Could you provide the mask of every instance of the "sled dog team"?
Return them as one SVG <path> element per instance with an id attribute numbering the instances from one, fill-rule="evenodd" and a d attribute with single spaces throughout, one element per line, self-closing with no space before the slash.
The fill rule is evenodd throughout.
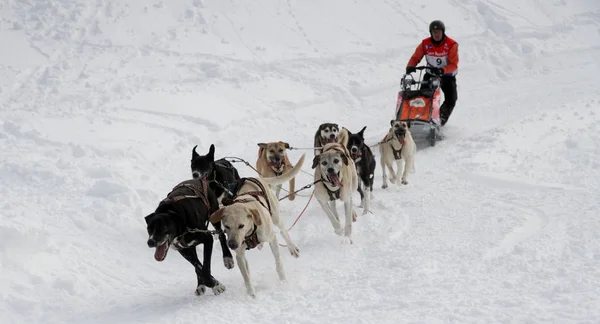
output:
<path id="1" fill-rule="evenodd" d="M 293 166 L 287 155 L 288 143 L 279 141 L 267 143 L 258 143 L 258 157 L 256 163 L 257 177 L 241 177 L 233 165 L 224 158 L 215 160 L 215 146 L 211 145 L 206 155 L 197 154 L 196 146 L 192 149 L 191 168 L 192 178 L 176 185 L 158 205 L 155 211 L 145 217 L 148 235 L 147 246 L 155 249 L 154 258 L 159 262 L 165 259 L 169 250 L 174 249 L 193 265 L 197 278 L 196 295 L 203 295 L 208 287 L 217 295 L 225 291 L 225 286 L 211 275 L 211 261 L 213 246 L 213 234 L 217 234 L 222 251 L 224 266 L 228 269 L 235 267 L 231 250 L 235 251 L 237 264 L 249 295 L 256 297 L 245 252 L 255 248 L 262 249 L 264 243 L 268 243 L 275 260 L 276 270 L 280 280 L 286 280 L 279 248 L 279 242 L 273 225 L 278 227 L 289 253 L 295 257 L 299 257 L 299 250 L 290 237 L 284 225 L 279 206 L 279 195 L 284 183 L 289 182 L 289 200 L 295 200 L 295 178 L 304 164 L 305 154 Z M 359 192 L 364 215 L 370 211 L 376 162 L 370 147 L 364 143 L 365 126 L 356 134 L 334 123 L 324 123 L 319 126 L 314 137 L 314 157 L 311 165 L 314 170 L 314 195 L 333 227 L 335 233 L 351 241 L 352 225 L 358 218 L 353 206 L 352 193 Z M 390 174 L 390 183 L 407 184 L 407 173 L 414 170 L 416 146 L 411 135 L 409 122 L 391 120 L 389 131 L 378 144 L 383 181 L 382 188 L 388 188 L 386 166 Z M 338 200 L 343 203 L 343 226 L 335 204 Z M 196 247 L 204 243 L 202 261 L 198 258 Z M 215 230 L 209 230 L 209 222 Z"/>

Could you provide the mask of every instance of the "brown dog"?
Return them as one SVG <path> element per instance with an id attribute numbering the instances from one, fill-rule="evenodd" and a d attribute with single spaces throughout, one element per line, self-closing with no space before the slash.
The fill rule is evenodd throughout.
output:
<path id="1" fill-rule="evenodd" d="M 289 144 L 285 142 L 279 141 L 278 142 L 258 143 L 259 148 L 257 161 L 256 162 L 256 167 L 262 178 L 263 177 L 277 177 L 286 174 L 292 170 L 292 166 L 287 154 L 286 150 L 290 148 Z M 289 194 L 288 199 L 292 202 L 295 198 L 295 177 L 289 180 Z M 278 198 L 283 184 L 278 184 L 275 189 L 277 198 Z"/>

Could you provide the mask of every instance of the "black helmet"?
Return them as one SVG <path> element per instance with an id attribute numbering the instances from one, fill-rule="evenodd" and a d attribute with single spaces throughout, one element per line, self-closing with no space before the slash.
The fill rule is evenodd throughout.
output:
<path id="1" fill-rule="evenodd" d="M 429 26 L 429 30 L 430 34 L 433 30 L 441 30 L 445 35 L 445 27 L 444 23 L 440 20 L 435 20 L 431 22 Z"/>

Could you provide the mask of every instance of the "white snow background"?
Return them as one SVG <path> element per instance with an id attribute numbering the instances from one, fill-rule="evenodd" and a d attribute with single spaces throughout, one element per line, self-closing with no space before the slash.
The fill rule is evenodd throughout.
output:
<path id="1" fill-rule="evenodd" d="M 142 1 L 124 0 L 5 0 L 0 3 L 0 243 L 0 323 L 600 323 L 600 91 L 600 2 L 595 0 L 499 0 L 243 1 L 199 0 Z M 147 240 L 144 218 L 177 183 L 190 177 L 189 164 L 194 144 L 202 154 L 214 142 L 217 157 L 236 156 L 255 164 L 258 142 L 283 140 L 298 148 L 312 147 L 313 135 L 321 122 L 335 122 L 357 133 L 365 125 L 367 142 L 372 145 L 384 136 L 394 115 L 397 92 L 406 63 L 433 19 L 443 19 L 449 35 L 459 42 L 458 104 L 445 130 L 446 140 L 417 152 L 415 173 L 408 176 L 409 185 L 381 189 L 381 169 L 378 160 L 372 214 L 361 216 L 354 225 L 353 245 L 343 243 L 314 199 L 290 234 L 301 251 L 296 260 L 282 247 L 287 282 L 279 282 L 270 249 L 248 251 L 248 259 L 258 298 L 248 298 L 239 269 L 225 270 L 218 244 L 213 249 L 213 275 L 228 288 L 223 295 L 194 296 L 196 277 L 192 266 L 173 250 L 162 264 L 155 261 Z M 280 202 L 286 225 L 290 226 L 306 205 L 309 189 L 294 201 Z M 289 151 L 292 164 L 305 152 L 307 158 L 296 188 L 312 182 L 312 150 Z M 241 176 L 256 176 L 253 170 L 237 162 Z"/>

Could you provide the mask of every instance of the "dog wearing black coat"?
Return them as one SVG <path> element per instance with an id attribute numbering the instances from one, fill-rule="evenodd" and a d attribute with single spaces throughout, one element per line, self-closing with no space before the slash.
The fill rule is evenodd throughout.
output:
<path id="1" fill-rule="evenodd" d="M 201 156 L 196 151 L 197 144 L 192 150 L 191 169 L 193 179 L 205 178 L 209 181 L 209 185 L 211 189 L 216 195 L 219 205 L 222 205 L 222 200 L 226 193 L 230 191 L 240 179 L 238 171 L 230 162 L 223 158 L 215 161 L 214 157 L 215 149 L 214 144 L 211 144 L 208 154 Z"/>
<path id="2" fill-rule="evenodd" d="M 363 209 L 363 214 L 370 212 L 370 204 L 372 196 L 374 177 L 374 173 L 376 166 L 376 161 L 370 147 L 364 143 L 364 131 L 367 129 L 365 125 L 358 133 L 354 134 L 348 131 L 349 134 L 347 148 L 355 164 L 358 176 L 361 180 L 357 189 L 361 197 L 361 206 Z"/>
<path id="3" fill-rule="evenodd" d="M 154 212 L 145 217 L 148 235 L 147 246 L 155 249 L 154 257 L 156 261 L 161 262 L 166 258 L 169 249 L 177 250 L 184 258 L 194 266 L 197 279 L 196 295 L 203 295 L 207 287 L 212 289 L 214 294 L 218 295 L 225 291 L 225 286 L 211 275 L 211 262 L 213 246 L 213 237 L 208 228 L 209 216 L 219 209 L 217 198 L 208 185 L 206 179 L 194 179 L 184 181 L 175 186 L 165 199 L 161 201 Z M 212 223 L 218 234 L 225 267 L 231 270 L 234 266 L 233 256 L 226 243 L 226 237 L 222 230 L 220 222 Z M 201 263 L 198 258 L 196 248 L 200 244 L 204 244 L 203 251 L 203 262 Z"/>

